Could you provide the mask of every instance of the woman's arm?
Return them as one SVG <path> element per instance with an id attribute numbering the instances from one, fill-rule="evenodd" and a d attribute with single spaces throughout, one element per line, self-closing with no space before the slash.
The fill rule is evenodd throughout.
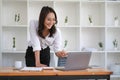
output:
<path id="1" fill-rule="evenodd" d="M 57 27 L 57 31 L 55 35 L 54 46 L 54 52 L 57 54 L 55 55 L 59 57 L 63 57 L 67 56 L 67 53 L 64 49 L 63 51 L 61 47 L 62 41 L 61 32 Z"/>
<path id="2" fill-rule="evenodd" d="M 48 65 L 41 64 L 40 61 L 40 56 L 39 58 L 40 54 L 40 51 L 36 50 L 38 51 L 35 51 L 34 55 L 35 53 L 35 63 L 36 67 L 46 67 Z"/>
<path id="3" fill-rule="evenodd" d="M 36 20 L 32 20 L 31 22 L 30 20 L 30 25 L 29 29 L 30 35 L 30 41 L 33 48 L 33 51 L 35 51 L 39 50 L 40 52 L 41 48 L 38 34 L 37 33 L 37 28 L 38 22 Z"/>
<path id="4" fill-rule="evenodd" d="M 30 35 L 30 39 L 33 49 L 33 51 L 35 55 L 35 66 L 38 67 L 47 66 L 40 63 L 40 52 L 41 48 L 39 38 L 37 34 L 37 28 L 38 22 L 34 20 L 33 19 L 30 23 L 30 29 L 29 27 Z"/>

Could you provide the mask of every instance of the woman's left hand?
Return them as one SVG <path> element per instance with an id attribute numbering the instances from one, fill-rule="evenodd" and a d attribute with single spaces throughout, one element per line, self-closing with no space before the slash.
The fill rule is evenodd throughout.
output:
<path id="1" fill-rule="evenodd" d="M 61 57 L 66 57 L 68 53 L 64 50 L 60 51 L 59 50 L 56 54 L 56 56 Z"/>

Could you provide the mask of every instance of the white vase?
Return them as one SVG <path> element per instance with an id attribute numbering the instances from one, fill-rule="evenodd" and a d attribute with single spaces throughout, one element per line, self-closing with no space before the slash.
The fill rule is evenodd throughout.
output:
<path id="1" fill-rule="evenodd" d="M 13 51 L 16 51 L 16 48 L 13 48 Z"/>
<path id="2" fill-rule="evenodd" d="M 68 25 L 68 23 L 64 23 L 64 26 L 67 27 Z"/>
<path id="3" fill-rule="evenodd" d="M 93 23 L 90 23 L 90 26 L 93 26 Z"/>
<path id="4" fill-rule="evenodd" d="M 100 47 L 100 51 L 103 51 L 105 49 L 101 48 Z"/>
<path id="5" fill-rule="evenodd" d="M 118 26 L 119 21 L 117 20 L 115 20 L 114 25 L 117 26 Z"/>
<path id="6" fill-rule="evenodd" d="M 116 47 L 114 47 L 114 50 L 117 51 L 119 49 Z"/>

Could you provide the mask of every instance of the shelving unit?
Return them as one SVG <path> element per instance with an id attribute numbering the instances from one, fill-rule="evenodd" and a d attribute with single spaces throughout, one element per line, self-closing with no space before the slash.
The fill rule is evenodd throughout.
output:
<path id="1" fill-rule="evenodd" d="M 15 60 L 22 60 L 25 66 L 24 55 L 25 57 L 25 51 L 27 47 L 27 42 L 29 39 L 29 29 L 28 31 L 30 19 L 31 20 L 38 20 L 40 11 L 43 6 L 49 6 L 55 9 L 56 13 L 57 13 L 58 21 L 57 27 L 61 30 L 63 39 L 62 43 L 63 45 L 65 40 L 69 41 L 68 42 L 66 49 L 69 52 L 77 52 L 85 50 L 89 50 L 93 51 L 93 53 L 90 61 L 90 65 L 95 65 L 109 69 L 112 64 L 119 63 L 120 59 L 119 60 L 120 54 L 120 35 L 119 37 L 120 31 L 120 10 L 119 12 L 120 4 L 120 0 L 1 0 L 0 7 L 0 14 L 2 14 L 0 17 L 1 20 L 0 25 L 0 39 L 1 45 L 0 43 L 1 48 L 0 53 L 1 51 L 0 57 L 2 57 L 3 66 L 13 66 Z M 51 52 L 52 59 L 51 62 L 51 66 L 55 65 L 56 66 L 57 59 L 54 54 L 54 52 Z M 16 51 L 12 51 L 13 42 L 12 38 L 15 37 L 16 39 Z M 120 74 L 116 75 L 111 75 L 112 80 L 119 80 L 120 78 Z M 118 45 L 117 50 L 114 49 L 113 42 L 116 39 L 118 41 Z M 114 18 L 118 16 L 118 24 L 116 27 L 115 23 Z M 98 44 L 100 42 L 104 43 L 103 44 L 103 49 L 101 50 Z M 17 23 L 17 20 L 15 21 L 16 18 L 15 17 L 16 13 L 18 17 L 18 15 L 20 15 L 20 19 Z M 68 17 L 68 21 L 66 25 L 65 21 L 65 18 Z M 92 25 L 90 24 L 89 17 L 90 17 L 92 21 Z M 11 63 L 9 64 L 5 63 L 7 62 Z"/>

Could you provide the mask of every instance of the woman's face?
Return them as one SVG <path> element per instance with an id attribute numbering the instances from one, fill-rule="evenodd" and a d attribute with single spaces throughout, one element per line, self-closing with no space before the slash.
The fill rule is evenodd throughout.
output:
<path id="1" fill-rule="evenodd" d="M 56 21 L 55 22 L 55 17 L 54 13 L 50 12 L 50 14 L 49 12 L 45 19 L 44 23 L 45 29 L 52 29 L 50 28 L 54 25 Z"/>

